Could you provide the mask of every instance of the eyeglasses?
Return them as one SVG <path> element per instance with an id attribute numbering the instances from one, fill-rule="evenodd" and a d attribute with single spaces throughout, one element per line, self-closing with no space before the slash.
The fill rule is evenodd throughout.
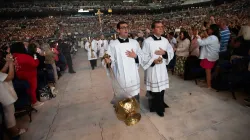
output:
<path id="1" fill-rule="evenodd" d="M 154 28 L 164 28 L 164 26 L 157 26 Z"/>
<path id="2" fill-rule="evenodd" d="M 120 29 L 126 30 L 127 29 L 128 30 L 129 29 L 128 26 L 123 26 L 125 27 L 120 27 Z"/>

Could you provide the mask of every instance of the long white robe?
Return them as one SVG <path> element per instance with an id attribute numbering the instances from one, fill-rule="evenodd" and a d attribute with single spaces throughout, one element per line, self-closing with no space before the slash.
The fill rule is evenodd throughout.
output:
<path id="1" fill-rule="evenodd" d="M 109 45 L 113 43 L 115 40 L 112 39 L 109 41 Z"/>
<path id="2" fill-rule="evenodd" d="M 99 55 L 99 57 L 103 57 L 108 48 L 108 44 L 107 40 L 99 40 L 98 43 L 98 48 L 100 52 Z"/>
<path id="3" fill-rule="evenodd" d="M 80 46 L 81 42 L 79 39 L 77 42 L 77 46 Z"/>
<path id="4" fill-rule="evenodd" d="M 84 48 L 84 41 L 82 39 L 80 42 L 80 47 L 83 48 Z"/>
<path id="5" fill-rule="evenodd" d="M 146 70 L 145 75 L 146 73 L 145 81 L 146 87 L 148 91 L 155 92 L 162 92 L 160 91 L 167 89 L 165 88 L 169 88 L 169 80 L 166 65 L 170 62 L 174 55 L 173 49 L 172 47 L 166 38 L 162 37 L 161 36 L 161 40 L 155 40 L 151 37 L 148 37 L 144 42 L 142 51 L 147 55 L 151 56 L 151 59 L 147 60 L 144 60 L 143 65 L 142 65 L 145 71 Z M 156 50 L 160 50 L 158 49 L 161 48 L 167 52 L 168 58 L 166 59 L 163 58 L 163 63 L 159 64 L 155 64 L 152 68 L 151 65 L 155 59 L 156 58 L 155 53 Z"/>
<path id="6" fill-rule="evenodd" d="M 87 52 L 88 49 L 87 49 L 89 46 L 89 41 L 87 41 L 84 46 L 84 48 Z"/>
<path id="7" fill-rule="evenodd" d="M 88 42 L 87 43 L 86 41 L 85 48 L 88 52 L 88 60 L 93 60 L 97 59 L 97 55 L 96 52 L 97 54 L 97 49 L 96 40 L 93 40 L 91 43 L 92 44 L 92 48 L 94 56 L 94 58 L 90 57 L 92 56 L 92 52 L 90 47 L 90 43 Z"/>
<path id="8" fill-rule="evenodd" d="M 117 82 L 122 90 L 124 90 L 119 93 L 116 93 L 116 96 L 123 97 L 131 97 L 139 94 L 140 90 L 140 81 L 137 63 L 136 63 L 134 58 L 131 58 L 126 55 L 126 51 L 131 51 L 132 49 L 136 53 L 138 57 L 139 63 L 143 61 L 142 60 L 143 54 L 138 42 L 136 40 L 130 39 L 129 38 L 129 42 L 124 43 L 120 43 L 118 39 L 114 41 L 109 45 L 107 53 L 111 56 L 111 62 L 112 60 L 111 67 L 113 71 L 114 75 L 114 76 L 117 81 Z"/>

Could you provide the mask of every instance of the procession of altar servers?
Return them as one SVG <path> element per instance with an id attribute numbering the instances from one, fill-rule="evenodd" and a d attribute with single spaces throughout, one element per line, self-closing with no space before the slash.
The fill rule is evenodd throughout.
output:
<path id="1" fill-rule="evenodd" d="M 174 55 L 172 47 L 166 38 L 162 37 L 157 37 L 153 35 L 145 40 L 142 47 L 136 40 L 128 38 L 126 40 L 118 37 L 116 40 L 111 40 L 109 44 L 102 35 L 99 40 L 99 38 L 91 39 L 85 44 L 85 48 L 88 53 L 88 59 L 90 62 L 93 71 L 97 64 L 97 59 L 103 57 L 106 52 L 112 61 L 111 66 L 113 72 L 119 85 L 130 95 L 124 95 L 120 98 L 129 97 L 135 97 L 139 102 L 140 84 L 140 79 L 138 70 L 140 64 L 145 71 L 145 82 L 147 91 L 147 95 L 149 104 L 149 108 L 151 112 L 156 112 L 160 116 L 165 116 L 162 114 L 168 106 L 164 101 L 164 94 L 166 89 L 169 88 L 169 80 L 166 65 L 170 62 Z M 134 50 L 137 56 L 138 57 L 134 59 L 126 56 L 126 50 Z M 155 51 L 160 49 L 160 48 L 164 50 L 166 54 L 164 55 L 155 55 Z M 163 60 L 161 64 L 155 64 L 154 60 L 161 57 Z M 116 97 L 118 101 L 120 97 Z"/>
<path id="2" fill-rule="evenodd" d="M 84 47 L 87 52 L 88 56 L 88 61 L 89 59 L 92 70 L 94 70 L 97 65 L 97 60 L 98 58 L 102 58 L 107 50 L 108 49 L 108 45 L 109 45 L 107 40 L 105 40 L 103 35 L 99 38 L 95 38 L 93 39 L 89 38 L 89 40 L 85 43 L 85 47 Z"/>

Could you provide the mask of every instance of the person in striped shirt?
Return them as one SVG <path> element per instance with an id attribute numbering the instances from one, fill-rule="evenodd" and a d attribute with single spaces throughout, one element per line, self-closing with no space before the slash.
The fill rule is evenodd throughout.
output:
<path id="1" fill-rule="evenodd" d="M 229 28 L 227 26 L 227 21 L 224 19 L 220 19 L 218 23 L 218 24 L 220 28 L 220 59 L 225 59 L 225 58 L 227 55 L 227 50 L 228 44 L 230 37 L 231 34 Z"/>

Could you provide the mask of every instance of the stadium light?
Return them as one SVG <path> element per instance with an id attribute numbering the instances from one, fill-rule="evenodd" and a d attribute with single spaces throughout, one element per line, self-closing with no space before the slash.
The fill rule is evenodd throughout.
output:
<path id="1" fill-rule="evenodd" d="M 85 13 L 83 12 L 87 13 L 90 11 L 88 10 L 79 9 L 78 12 L 79 13 Z"/>
<path id="2" fill-rule="evenodd" d="M 108 13 L 112 13 L 112 9 L 110 7 L 108 10 Z"/>

